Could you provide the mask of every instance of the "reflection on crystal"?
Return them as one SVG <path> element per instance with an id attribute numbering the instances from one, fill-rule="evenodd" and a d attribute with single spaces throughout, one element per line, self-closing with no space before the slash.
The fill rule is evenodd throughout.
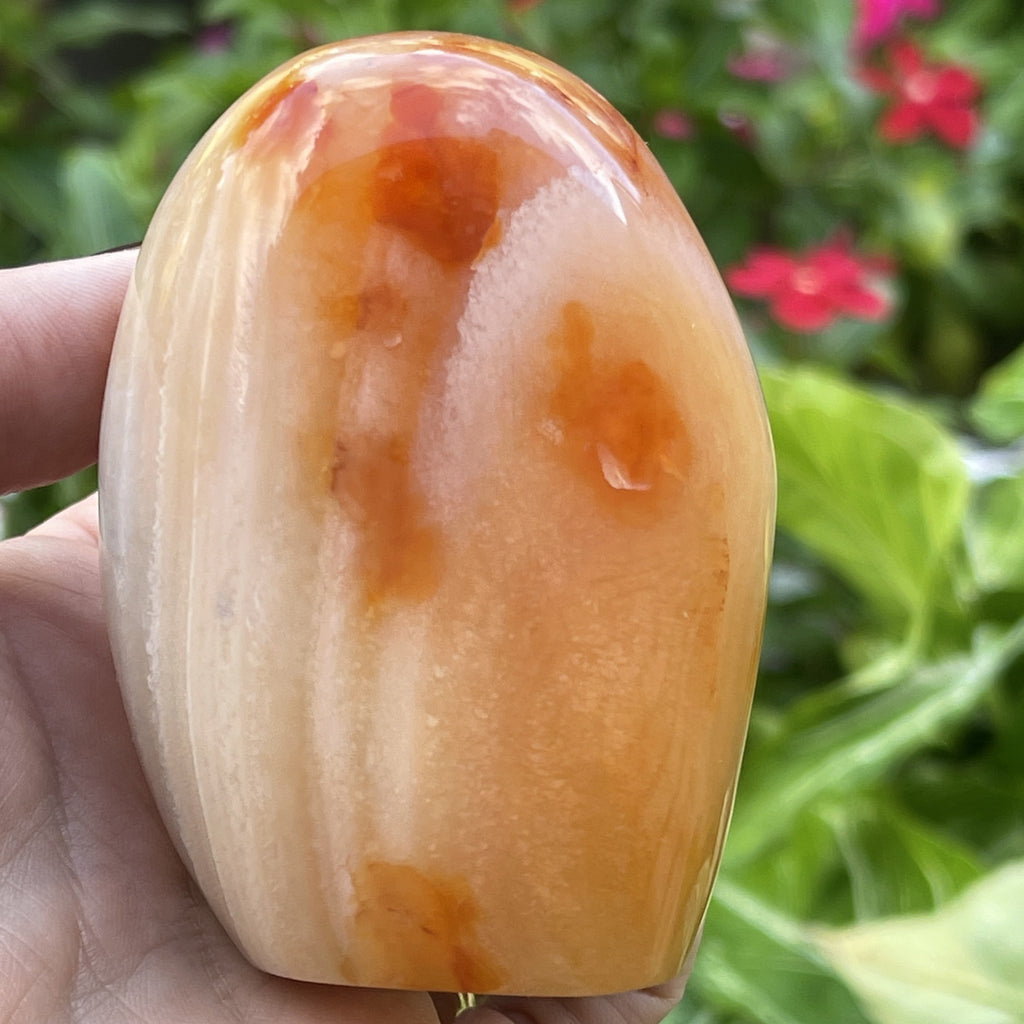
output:
<path id="1" fill-rule="evenodd" d="M 604 444 L 598 443 L 596 449 L 603 477 L 611 487 L 617 490 L 649 491 L 654 484 L 649 480 L 638 480 L 631 477 L 627 466 L 618 460 L 617 456 Z"/>

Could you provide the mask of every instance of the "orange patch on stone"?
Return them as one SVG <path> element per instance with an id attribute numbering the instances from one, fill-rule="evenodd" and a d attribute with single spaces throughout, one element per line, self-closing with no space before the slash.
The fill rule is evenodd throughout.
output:
<path id="1" fill-rule="evenodd" d="M 485 142 L 469 138 L 441 137 L 407 140 L 382 147 L 371 192 L 372 213 L 379 223 L 397 229 L 412 243 L 446 266 L 470 263 L 480 251 L 497 214 L 500 196 L 500 166 L 493 148 Z"/>
<path id="2" fill-rule="evenodd" d="M 357 907 L 355 918 L 356 941 L 364 963 L 377 962 L 385 971 L 384 977 L 374 974 L 378 984 L 437 991 L 479 992 L 492 990 L 501 984 L 502 974 L 475 937 L 478 908 L 472 892 L 465 880 L 454 877 L 428 874 L 408 864 L 371 861 L 361 866 L 353 876 Z"/>
<path id="3" fill-rule="evenodd" d="M 555 354 L 558 379 L 550 398 L 550 412 L 560 425 L 573 465 L 593 484 L 603 499 L 614 501 L 619 508 L 652 508 L 660 493 L 677 482 L 690 459 L 683 421 L 665 384 L 644 360 L 632 359 L 617 363 L 594 358 L 593 349 L 596 332 L 592 315 L 582 303 L 573 300 L 563 306 L 561 327 L 550 338 Z"/>
<path id="4" fill-rule="evenodd" d="M 349 441 L 339 437 L 336 444 L 331 481 L 332 493 L 360 529 L 360 542 L 357 556 L 366 599 L 371 606 L 386 597 L 421 599 L 433 592 L 439 580 L 442 563 L 440 530 L 428 522 L 426 504 L 417 486 L 409 465 L 409 443 L 401 435 L 381 439 L 354 437 Z"/>

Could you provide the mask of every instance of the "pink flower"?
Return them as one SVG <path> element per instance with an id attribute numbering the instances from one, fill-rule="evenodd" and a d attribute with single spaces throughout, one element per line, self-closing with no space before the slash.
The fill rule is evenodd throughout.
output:
<path id="1" fill-rule="evenodd" d="M 780 324 L 795 331 L 812 332 L 822 330 L 844 315 L 866 320 L 877 320 L 885 317 L 891 308 L 887 298 L 869 286 L 878 272 L 888 267 L 887 261 L 853 256 L 843 240 L 834 240 L 796 256 L 771 246 L 754 249 L 742 264 L 726 271 L 726 281 L 736 294 L 768 300 L 771 314 Z"/>
<path id="2" fill-rule="evenodd" d="M 727 67 L 730 73 L 737 77 L 751 81 L 774 82 L 783 81 L 791 75 L 791 62 L 784 56 L 777 52 L 758 52 L 754 51 L 741 54 L 728 60 Z"/>
<path id="3" fill-rule="evenodd" d="M 891 70 L 866 67 L 861 70 L 862 80 L 875 91 L 890 96 L 891 102 L 880 123 L 879 130 L 883 139 L 895 143 L 911 141 L 927 133 L 933 133 L 950 146 L 960 149 L 968 148 L 975 139 L 979 126 L 979 117 L 974 105 L 981 91 L 980 82 L 967 67 L 945 63 L 926 64 L 923 54 L 913 43 L 905 40 L 892 45 L 887 52 L 887 61 Z"/>
<path id="4" fill-rule="evenodd" d="M 691 138 L 694 133 L 694 125 L 692 119 L 683 111 L 671 108 L 665 108 L 655 113 L 652 124 L 653 131 L 661 137 L 674 140 L 685 140 Z"/>
<path id="5" fill-rule="evenodd" d="M 779 82 L 791 77 L 803 62 L 803 58 L 799 51 L 769 33 L 759 30 L 745 33 L 745 49 L 741 54 L 731 57 L 726 64 L 730 73 L 737 77 L 753 81 L 770 82 Z"/>
<path id="6" fill-rule="evenodd" d="M 196 42 L 197 48 L 204 53 L 217 53 L 225 51 L 231 47 L 235 33 L 234 24 L 229 21 L 221 21 L 206 26 L 199 32 Z"/>
<path id="7" fill-rule="evenodd" d="M 865 50 L 890 37 L 900 25 L 904 15 L 911 15 L 923 19 L 934 18 L 939 12 L 938 0 L 857 0 L 857 15 L 854 32 L 854 43 L 858 49 Z"/>
<path id="8" fill-rule="evenodd" d="M 756 133 L 752 122 L 746 115 L 730 110 L 719 110 L 718 115 L 718 120 L 729 132 L 735 138 L 745 146 L 752 146 L 756 140 Z"/>

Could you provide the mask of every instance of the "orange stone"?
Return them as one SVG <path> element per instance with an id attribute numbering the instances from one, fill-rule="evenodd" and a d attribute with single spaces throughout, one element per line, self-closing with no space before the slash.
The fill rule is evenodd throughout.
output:
<path id="1" fill-rule="evenodd" d="M 672 978 L 695 940 L 722 851 L 757 668 L 776 492 L 770 438 L 755 372 L 726 291 L 679 198 L 637 135 L 606 102 L 561 68 L 509 46 L 461 36 L 418 33 L 343 42 L 304 54 L 259 83 L 214 125 L 171 184 L 146 237 L 116 336 L 100 443 L 103 561 L 113 652 L 141 758 L 169 830 L 210 904 L 248 958 L 267 971 L 309 981 L 432 990 L 579 996 L 644 987 Z"/>

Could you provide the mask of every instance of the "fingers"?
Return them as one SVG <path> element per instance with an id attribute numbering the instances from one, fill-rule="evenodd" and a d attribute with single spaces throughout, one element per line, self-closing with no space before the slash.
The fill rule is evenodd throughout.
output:
<path id="1" fill-rule="evenodd" d="M 461 1003 L 458 995 L 454 993 L 440 992 L 442 993 L 432 992 L 430 996 L 439 1024 L 452 1024 L 458 1014 Z"/>
<path id="2" fill-rule="evenodd" d="M 459 1024 L 660 1024 L 682 998 L 693 967 L 703 932 L 703 924 L 689 950 L 678 976 L 667 983 L 642 990 L 600 997 L 568 998 L 487 997 L 477 1006 L 459 1017 Z"/>
<path id="3" fill-rule="evenodd" d="M 133 250 L 55 263 L 0 270 L 0 437 L 0 494 L 56 480 L 96 460 L 100 413 L 110 350 L 120 309 L 136 254 Z"/>
<path id="4" fill-rule="evenodd" d="M 98 496 L 94 493 L 63 510 L 31 530 L 29 536 L 34 537 L 49 537 L 82 541 L 99 548 Z"/>
<path id="5" fill-rule="evenodd" d="M 492 997 L 459 1017 L 459 1024 L 660 1024 L 682 997 L 686 980 L 680 978 L 662 985 L 639 991 L 602 997 L 570 998 L 540 998 Z"/>

